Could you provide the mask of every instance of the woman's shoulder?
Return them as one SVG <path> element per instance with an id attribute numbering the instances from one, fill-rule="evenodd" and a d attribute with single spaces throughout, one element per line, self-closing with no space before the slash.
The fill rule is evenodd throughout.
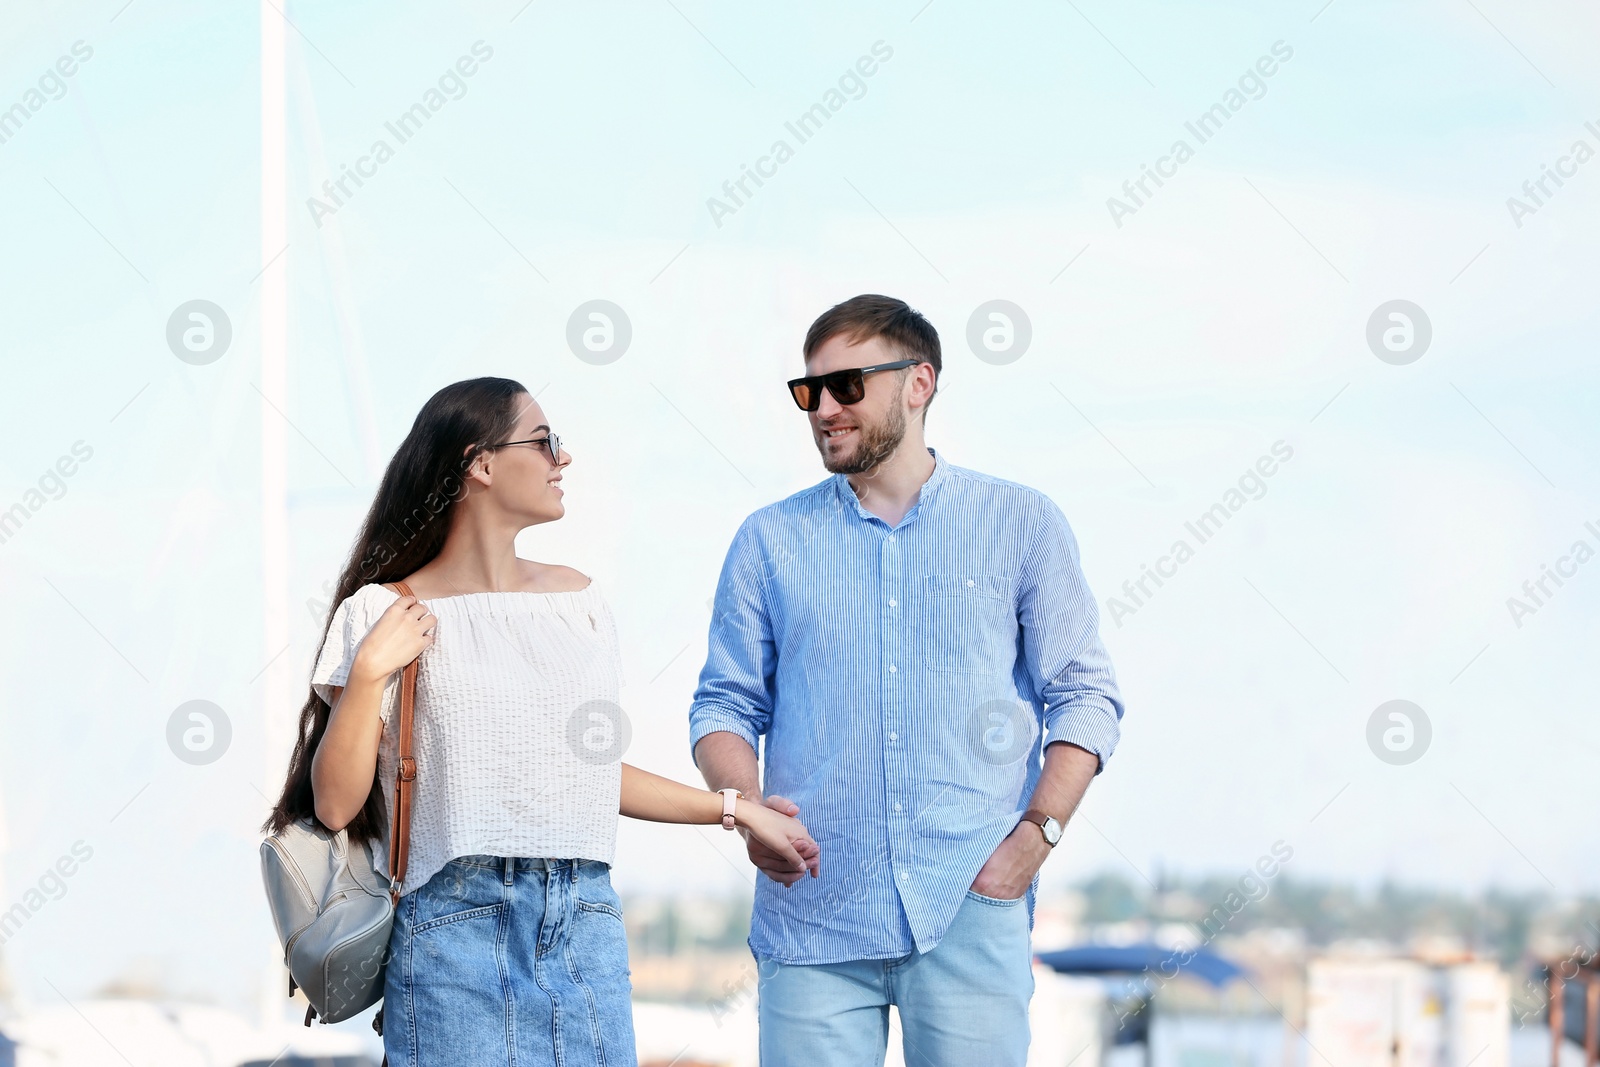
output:
<path id="1" fill-rule="evenodd" d="M 399 594 L 381 583 L 369 583 L 359 587 L 339 606 L 345 613 L 358 612 L 365 616 L 374 616 L 381 613 L 391 603 L 399 598 Z"/>
<path id="2" fill-rule="evenodd" d="M 539 594 L 536 599 L 542 602 L 541 610 L 559 614 L 573 613 L 594 619 L 601 618 L 611 625 L 612 610 L 603 583 L 575 568 L 556 564 L 540 564 L 524 561 L 529 570 L 525 570 L 531 592 Z"/>
<path id="3" fill-rule="evenodd" d="M 528 592 L 581 592 L 593 586 L 593 580 L 586 574 L 570 566 L 540 563 L 529 560 L 520 560 Z"/>
<path id="4" fill-rule="evenodd" d="M 354 651 L 382 614 L 399 595 L 379 584 L 373 583 L 360 586 L 336 605 L 330 619 L 316 670 L 324 683 L 335 677 L 343 664 L 346 670 Z M 342 677 L 338 684 L 343 685 Z"/>

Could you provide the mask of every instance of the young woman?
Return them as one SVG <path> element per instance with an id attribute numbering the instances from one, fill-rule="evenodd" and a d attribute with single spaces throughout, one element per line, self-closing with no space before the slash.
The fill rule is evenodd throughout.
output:
<path id="1" fill-rule="evenodd" d="M 624 924 L 609 877 L 619 814 L 662 823 L 723 823 L 724 796 L 662 778 L 620 762 L 629 728 L 617 702 L 621 673 L 615 621 L 594 581 L 572 568 L 520 559 L 513 548 L 519 530 L 563 517 L 561 479 L 571 459 L 522 385 L 505 379 L 481 378 L 446 386 L 426 403 L 390 463 L 341 578 L 281 799 L 267 823 L 273 829 L 312 814 L 326 826 L 375 843 L 375 867 L 387 873 L 386 834 L 398 758 L 398 699 L 401 669 L 419 658 L 414 735 L 416 774 L 407 867 L 389 947 L 382 1016 L 386 1057 L 392 1067 L 461 1067 L 632 1064 L 635 1060 Z M 734 798 L 734 823 L 803 872 L 817 873 L 818 849 L 800 822 L 755 802 Z M 403 596 L 383 583 L 404 579 L 416 596 Z"/>

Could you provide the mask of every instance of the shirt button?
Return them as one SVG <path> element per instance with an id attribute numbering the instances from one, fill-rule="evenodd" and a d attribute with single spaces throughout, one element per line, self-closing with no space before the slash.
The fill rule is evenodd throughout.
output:
<path id="1" fill-rule="evenodd" d="M 900 873 L 901 880 L 904 881 L 909 880 L 910 876 L 910 872 L 903 869 Z"/>
<path id="2" fill-rule="evenodd" d="M 898 802 L 893 803 L 893 810 L 899 813 L 902 809 L 902 805 Z"/>
<path id="3" fill-rule="evenodd" d="M 889 667 L 890 673 L 897 673 L 897 666 L 892 664 Z"/>
<path id="4" fill-rule="evenodd" d="M 891 544 L 896 543 L 896 537 L 893 535 L 888 535 L 887 541 Z"/>
<path id="5" fill-rule="evenodd" d="M 891 731 L 888 736 L 890 741 L 896 741 L 898 738 L 898 732 Z"/>
<path id="6" fill-rule="evenodd" d="M 897 606 L 897 600 L 893 598 L 888 600 L 888 605 L 892 608 Z"/>
<path id="7" fill-rule="evenodd" d="M 970 578 L 966 580 L 966 586 L 971 587 L 975 586 L 975 581 Z"/>

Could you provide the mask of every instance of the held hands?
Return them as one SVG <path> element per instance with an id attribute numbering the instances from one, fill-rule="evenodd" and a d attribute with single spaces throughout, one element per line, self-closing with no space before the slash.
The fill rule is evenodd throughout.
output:
<path id="1" fill-rule="evenodd" d="M 802 824 L 793 817 L 799 810 L 797 805 L 783 797 L 771 796 L 762 804 L 742 799 L 736 802 L 735 823 L 745 838 L 750 859 L 768 877 L 790 887 L 809 872 L 811 877 L 819 877 L 819 847 Z"/>
<path id="2" fill-rule="evenodd" d="M 804 877 L 808 869 L 813 877 L 818 876 L 818 846 L 807 837 L 803 826 L 793 818 L 799 811 L 798 805 L 780 795 L 766 797 L 766 808 L 780 815 L 790 834 L 797 832 L 805 839 L 787 838 L 806 864 L 798 867 L 788 849 L 773 846 L 784 841 L 760 832 L 745 819 L 756 817 L 745 813 L 760 811 L 759 807 L 748 801 L 740 801 L 736 820 L 745 836 L 750 860 L 768 877 L 789 887 Z M 1034 822 L 1022 821 L 1000 844 L 981 868 L 971 888 L 981 895 L 1007 900 L 1023 897 L 1051 850 Z"/>
<path id="3" fill-rule="evenodd" d="M 377 681 L 408 665 L 435 642 L 434 628 L 437 620 L 415 596 L 402 596 L 388 607 L 359 646 L 351 671 L 351 675 Z"/>

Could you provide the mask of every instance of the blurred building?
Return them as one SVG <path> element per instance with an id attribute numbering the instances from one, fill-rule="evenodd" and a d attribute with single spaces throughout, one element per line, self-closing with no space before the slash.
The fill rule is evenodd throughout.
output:
<path id="1" fill-rule="evenodd" d="M 1494 962 L 1439 962 L 1389 957 L 1327 957 L 1313 960 L 1307 971 L 1306 1034 L 1309 1067 L 1510 1067 L 1511 1027 L 1509 978 Z"/>

